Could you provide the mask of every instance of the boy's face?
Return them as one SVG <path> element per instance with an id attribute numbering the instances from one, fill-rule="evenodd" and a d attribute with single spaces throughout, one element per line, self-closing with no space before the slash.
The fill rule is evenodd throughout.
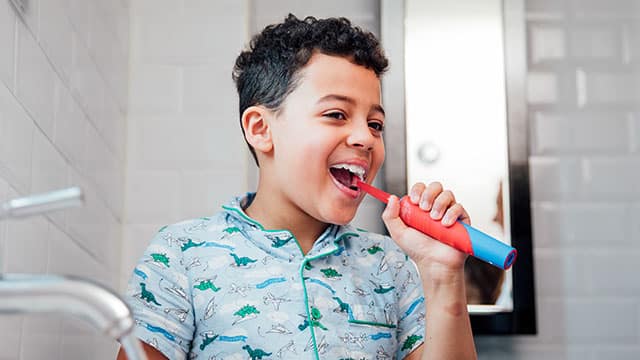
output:
<path id="1" fill-rule="evenodd" d="M 316 53 L 301 71 L 297 87 L 285 100 L 280 111 L 271 123 L 273 150 L 270 156 L 269 169 L 274 191 L 281 196 L 284 204 L 292 209 L 301 211 L 324 223 L 345 224 L 352 220 L 365 193 L 348 188 L 349 183 L 355 184 L 354 174 L 362 173 L 366 182 L 371 183 L 384 160 L 385 152 L 382 135 L 385 118 L 380 99 L 380 81 L 373 71 L 355 64 L 344 58 Z"/>

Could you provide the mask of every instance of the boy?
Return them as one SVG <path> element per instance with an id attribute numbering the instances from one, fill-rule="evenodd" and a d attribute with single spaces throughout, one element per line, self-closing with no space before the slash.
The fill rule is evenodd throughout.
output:
<path id="1" fill-rule="evenodd" d="M 392 238 L 359 230 L 348 225 L 365 193 L 354 187 L 356 176 L 371 184 L 384 159 L 383 131 L 385 118 L 380 99 L 380 77 L 388 65 L 376 37 L 351 25 L 347 19 L 301 20 L 291 15 L 282 23 L 265 28 L 236 60 L 234 75 L 240 99 L 240 119 L 244 136 L 261 172 L 257 192 L 234 200 L 214 216 L 182 222 L 161 229 L 136 267 L 127 291 L 136 319 L 136 331 L 151 359 L 219 358 L 348 359 L 470 359 L 476 356 L 466 307 L 463 266 L 466 255 L 408 228 L 399 217 L 398 198 L 392 198 L 382 216 Z M 458 219 L 468 222 L 469 217 L 450 191 L 444 191 L 439 183 L 413 185 L 409 198 L 448 227 Z"/>

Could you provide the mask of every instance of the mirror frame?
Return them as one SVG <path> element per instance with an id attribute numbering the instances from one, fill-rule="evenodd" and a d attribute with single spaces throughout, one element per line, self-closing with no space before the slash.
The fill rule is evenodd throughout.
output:
<path id="1" fill-rule="evenodd" d="M 509 182 L 510 205 L 511 243 L 518 251 L 518 257 L 512 269 L 512 284 L 513 308 L 512 312 L 470 313 L 471 323 L 474 335 L 500 335 L 537 334 L 533 257 L 529 171 L 528 156 L 529 156 L 526 96 L 526 40 L 524 0 L 503 0 L 503 16 L 507 109 L 508 176 Z M 405 107 L 405 82 L 404 50 L 405 0 L 380 0 L 380 18 L 381 40 L 391 65 L 388 73 L 382 77 L 382 94 L 387 120 L 385 127 L 386 159 L 383 169 L 383 187 L 392 194 L 407 194 L 407 167 L 406 146 L 391 146 L 391 144 L 406 144 Z"/>

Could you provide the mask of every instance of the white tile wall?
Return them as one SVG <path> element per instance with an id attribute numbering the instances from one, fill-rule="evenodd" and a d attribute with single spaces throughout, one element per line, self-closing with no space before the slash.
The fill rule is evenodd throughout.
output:
<path id="1" fill-rule="evenodd" d="M 30 0 L 26 15 L 18 16 L 7 0 L 0 2 L 0 131 L 0 201 L 77 184 L 85 190 L 86 204 L 83 209 L 74 209 L 26 219 L 0 222 L 0 271 L 42 274 L 72 274 L 92 279 L 112 288 L 119 287 L 120 253 L 122 234 L 124 171 L 128 82 L 128 2 L 122 1 Z M 0 359 L 113 359 L 118 344 L 85 326 L 80 335 L 69 329 L 79 326 L 79 320 L 57 316 L 3 316 L 0 320 Z"/>
<path id="2" fill-rule="evenodd" d="M 211 215 L 233 196 L 247 191 L 247 153 L 238 122 L 237 105 L 238 101 L 231 75 L 236 56 L 247 41 L 248 1 L 171 1 L 133 0 L 131 4 L 131 50 L 128 131 L 124 242 L 122 250 L 122 272 L 123 286 L 148 243 L 161 226 L 189 218 Z"/>
<path id="3" fill-rule="evenodd" d="M 637 1 L 525 0 L 528 38 L 528 99 L 531 150 L 530 167 L 532 198 L 536 287 L 539 335 L 531 337 L 484 337 L 477 340 L 480 359 L 640 359 L 640 296 L 637 261 L 640 251 L 640 227 L 637 220 L 640 213 L 640 166 L 637 109 L 640 104 L 640 89 L 638 85 L 638 49 L 640 9 Z"/>

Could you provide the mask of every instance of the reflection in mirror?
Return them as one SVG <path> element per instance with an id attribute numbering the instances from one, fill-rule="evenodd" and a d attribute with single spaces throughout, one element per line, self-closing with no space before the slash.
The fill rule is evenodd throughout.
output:
<path id="1" fill-rule="evenodd" d="M 441 181 L 445 187 L 451 189 L 470 214 L 473 226 L 506 243 L 510 243 L 509 216 L 506 108 L 503 34 L 502 29 L 502 0 L 463 0 L 452 2 L 437 0 L 407 0 L 405 18 L 405 54 L 407 183 Z M 465 267 L 468 303 L 472 312 L 511 311 L 512 305 L 510 274 L 474 258 L 469 258 Z"/>

